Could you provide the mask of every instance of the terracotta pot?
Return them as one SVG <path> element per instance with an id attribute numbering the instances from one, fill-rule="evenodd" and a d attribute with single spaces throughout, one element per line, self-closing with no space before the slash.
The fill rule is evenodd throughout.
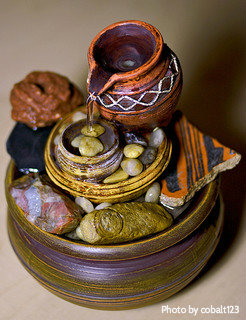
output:
<path id="1" fill-rule="evenodd" d="M 93 100 L 99 111 L 104 118 L 114 121 L 121 125 L 128 130 L 147 130 L 152 129 L 157 126 L 164 126 L 168 124 L 178 100 L 182 86 L 182 71 L 178 60 L 176 56 L 164 43 L 161 35 L 157 29 L 146 23 L 139 21 L 123 21 L 111 25 L 103 30 L 95 37 L 90 45 L 88 53 L 88 58 L 90 70 L 88 81 L 88 90 L 89 94 L 88 101 Z"/>
<path id="2" fill-rule="evenodd" d="M 15 203 L 8 190 L 9 185 L 17 175 L 17 170 L 12 160 L 7 171 L 5 184 L 9 211 L 8 218 L 8 228 L 10 240 L 15 252 L 24 266 L 39 283 L 56 295 L 68 301 L 87 307 L 99 309 L 120 309 L 135 308 L 166 299 L 186 286 L 202 269 L 215 249 L 221 233 L 223 218 L 223 213 L 220 207 L 220 203 L 217 198 L 219 188 L 217 180 L 208 185 L 195 197 L 187 210 L 177 219 L 171 227 L 155 235 L 136 241 L 119 245 L 107 245 L 103 246 L 89 245 L 82 242 L 70 241 L 66 239 L 43 231 L 32 224 L 26 219 L 23 212 Z"/>
<path id="3" fill-rule="evenodd" d="M 112 142 L 112 147 L 104 154 L 98 155 L 98 157 L 87 159 L 83 157 L 72 154 L 68 147 L 68 141 L 74 138 L 80 130 L 81 122 L 71 125 L 74 112 L 72 112 L 54 127 L 48 139 L 46 146 L 44 155 L 45 159 L 46 170 L 49 176 L 54 183 L 74 196 L 83 196 L 96 203 L 109 202 L 113 203 L 127 201 L 131 200 L 140 196 L 148 189 L 149 185 L 157 179 L 166 168 L 171 158 L 172 146 L 170 141 L 166 138 L 158 149 L 155 161 L 145 170 L 137 176 L 118 183 L 108 184 L 90 182 L 84 179 L 86 175 L 97 174 L 102 177 L 109 170 L 115 166 L 115 160 L 120 160 L 121 152 L 119 148 L 119 140 Z M 61 128 L 66 127 L 66 123 L 68 127 L 63 132 L 59 141 L 58 147 L 55 146 L 54 141 Z M 86 165 L 85 161 L 89 161 Z"/>

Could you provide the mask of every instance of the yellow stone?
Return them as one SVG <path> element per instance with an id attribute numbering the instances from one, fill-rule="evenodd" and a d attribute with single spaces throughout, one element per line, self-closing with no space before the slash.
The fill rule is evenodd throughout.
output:
<path id="1" fill-rule="evenodd" d="M 141 238 L 164 230 L 173 224 L 173 217 L 160 205 L 153 203 L 144 203 L 130 202 L 128 203 L 119 203 L 103 209 L 91 212 L 83 217 L 79 226 L 76 230 L 78 237 L 87 242 L 94 244 L 110 244 L 127 242 Z"/>
<path id="2" fill-rule="evenodd" d="M 107 184 L 120 182 L 125 180 L 130 176 L 121 168 L 118 169 L 118 170 L 114 172 L 114 173 L 103 180 L 104 183 Z"/>
<path id="3" fill-rule="evenodd" d="M 86 113 L 80 112 L 82 111 L 78 111 L 74 113 L 72 117 L 72 121 L 75 122 L 82 120 L 87 118 L 87 117 Z"/>
<path id="4" fill-rule="evenodd" d="M 125 146 L 123 151 L 124 155 L 128 158 L 137 158 L 143 153 L 144 149 L 144 147 L 138 144 L 129 144 Z"/>
<path id="5" fill-rule="evenodd" d="M 100 140 L 94 137 L 89 137 L 83 136 L 81 139 L 81 141 L 79 147 L 80 154 L 83 156 L 91 157 L 95 156 L 104 150 L 104 147 Z"/>
<path id="6" fill-rule="evenodd" d="M 93 137 L 97 137 L 101 135 L 105 132 L 105 128 L 99 124 L 95 123 L 94 123 L 92 127 L 92 131 L 89 125 L 86 125 L 82 128 L 81 133 L 85 135 L 86 136 Z"/>
<path id="7" fill-rule="evenodd" d="M 76 137 L 71 141 L 71 145 L 76 148 L 80 148 L 79 147 L 81 141 L 81 137 L 82 139 L 83 135 L 80 135 Z"/>

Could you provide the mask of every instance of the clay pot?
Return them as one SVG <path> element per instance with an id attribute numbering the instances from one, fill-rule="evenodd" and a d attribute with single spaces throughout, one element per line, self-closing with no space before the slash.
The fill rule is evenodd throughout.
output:
<path id="1" fill-rule="evenodd" d="M 146 23 L 139 21 L 123 21 L 111 25 L 100 32 L 93 40 L 90 45 L 88 53 L 88 58 L 90 70 L 88 81 L 88 90 L 89 94 L 88 101 L 93 100 L 99 111 L 104 118 L 115 121 L 129 131 L 135 130 L 149 130 L 159 126 L 166 126 L 169 122 L 181 92 L 182 84 L 182 71 L 178 60 L 176 56 L 164 43 L 161 35 L 157 29 Z"/>
<path id="2" fill-rule="evenodd" d="M 115 139 L 111 139 L 111 142 L 108 147 L 106 152 L 92 158 L 82 157 L 74 154 L 69 146 L 72 139 L 77 136 L 80 131 L 83 122 L 79 122 L 71 124 L 74 112 L 69 114 L 60 122 L 54 127 L 48 139 L 44 153 L 46 170 L 49 176 L 54 183 L 74 196 L 83 196 L 96 203 L 109 202 L 113 203 L 127 201 L 131 200 L 140 196 L 147 190 L 149 185 L 155 181 L 166 168 L 170 160 L 172 148 L 171 142 L 166 138 L 158 149 L 155 161 L 145 170 L 137 176 L 118 183 L 108 184 L 97 182 L 95 178 L 99 177 L 101 181 L 104 177 L 105 173 L 110 174 L 109 170 L 114 169 L 117 164 L 119 166 L 122 154 L 119 144 L 117 133 L 115 131 Z M 55 145 L 54 141 L 60 130 L 60 129 L 66 127 L 61 135 L 58 146 Z M 110 127 L 111 125 L 105 122 L 100 123 Z M 110 131 L 113 133 L 113 126 Z"/>
<path id="3" fill-rule="evenodd" d="M 139 307 L 166 299 L 183 288 L 194 279 L 204 266 L 214 251 L 219 240 L 222 228 L 223 218 L 223 213 L 218 197 L 218 181 L 213 181 L 197 194 L 187 210 L 176 220 L 172 226 L 164 231 L 149 237 L 132 242 L 118 245 L 89 245 L 83 242 L 70 241 L 66 238 L 47 233 L 29 222 L 25 217 L 23 212 L 15 203 L 8 190 L 10 183 L 18 176 L 16 168 L 12 160 L 7 171 L 5 184 L 8 207 L 8 229 L 10 240 L 16 254 L 28 272 L 43 286 L 56 295 L 68 301 L 87 307 L 99 309 L 126 309 Z"/>

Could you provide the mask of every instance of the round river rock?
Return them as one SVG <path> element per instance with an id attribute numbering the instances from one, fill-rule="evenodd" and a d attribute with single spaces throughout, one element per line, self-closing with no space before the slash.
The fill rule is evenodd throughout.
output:
<path id="1" fill-rule="evenodd" d="M 114 172 L 114 173 L 103 180 L 103 181 L 105 184 L 114 183 L 120 182 L 125 180 L 130 176 L 121 168 L 118 169 L 118 170 Z"/>
<path id="2" fill-rule="evenodd" d="M 160 185 L 158 182 L 154 182 L 149 188 L 146 193 L 145 198 L 145 202 L 158 203 L 160 195 L 161 190 Z"/>
<path id="3" fill-rule="evenodd" d="M 84 135 L 80 135 L 76 137 L 71 141 L 71 145 L 76 148 L 79 148 L 80 143 L 83 136 Z"/>
<path id="4" fill-rule="evenodd" d="M 151 133 L 149 141 L 149 146 L 151 147 L 158 148 L 161 144 L 163 141 L 165 137 L 165 135 L 164 131 L 160 128 L 159 128 L 155 130 Z"/>
<path id="5" fill-rule="evenodd" d="M 82 197 L 76 197 L 75 199 L 75 203 L 79 205 L 86 213 L 89 213 L 93 211 L 94 209 L 94 207 L 90 200 L 86 199 L 88 198 Z"/>
<path id="6" fill-rule="evenodd" d="M 92 127 L 92 128 L 88 125 L 86 125 L 82 128 L 81 133 L 85 135 L 86 136 L 93 137 L 97 137 L 101 135 L 105 132 L 105 128 L 99 124 L 95 123 L 94 123 Z"/>
<path id="7" fill-rule="evenodd" d="M 81 139 L 81 141 L 79 147 L 80 154 L 83 156 L 91 157 L 95 156 L 104 150 L 104 147 L 100 140 L 94 137 L 89 137 L 83 136 Z"/>
<path id="8" fill-rule="evenodd" d="M 124 171 L 129 175 L 132 176 L 136 176 L 140 174 L 142 172 L 143 168 L 143 164 L 137 159 L 134 159 L 126 158 L 121 162 L 121 166 Z"/>
<path id="9" fill-rule="evenodd" d="M 153 163 L 156 157 L 157 151 L 157 149 L 152 147 L 147 147 L 143 152 L 139 158 L 140 161 L 145 165 L 147 165 Z"/>
<path id="10" fill-rule="evenodd" d="M 129 144 L 125 146 L 123 151 L 124 155 L 128 158 L 137 158 L 143 153 L 144 149 L 144 147 L 138 144 Z"/>

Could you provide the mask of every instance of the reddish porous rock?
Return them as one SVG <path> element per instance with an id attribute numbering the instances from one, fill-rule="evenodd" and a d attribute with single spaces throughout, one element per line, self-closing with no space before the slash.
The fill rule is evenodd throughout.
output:
<path id="1" fill-rule="evenodd" d="M 23 211 L 27 219 L 36 226 L 47 232 L 57 234 L 62 234 L 74 230 L 81 220 L 81 208 L 69 198 L 54 187 L 49 180 L 49 178 L 45 175 L 35 178 L 31 175 L 25 175 L 13 182 L 10 187 L 10 192 L 16 203 Z"/>
<path id="2" fill-rule="evenodd" d="M 83 103 L 83 96 L 77 87 L 70 82 L 68 78 L 53 72 L 48 72 L 34 71 L 27 75 L 25 79 L 15 84 L 10 95 L 10 99 L 12 106 L 12 118 L 16 121 L 24 123 L 34 129 L 51 125 L 56 122 L 68 113 Z"/>

